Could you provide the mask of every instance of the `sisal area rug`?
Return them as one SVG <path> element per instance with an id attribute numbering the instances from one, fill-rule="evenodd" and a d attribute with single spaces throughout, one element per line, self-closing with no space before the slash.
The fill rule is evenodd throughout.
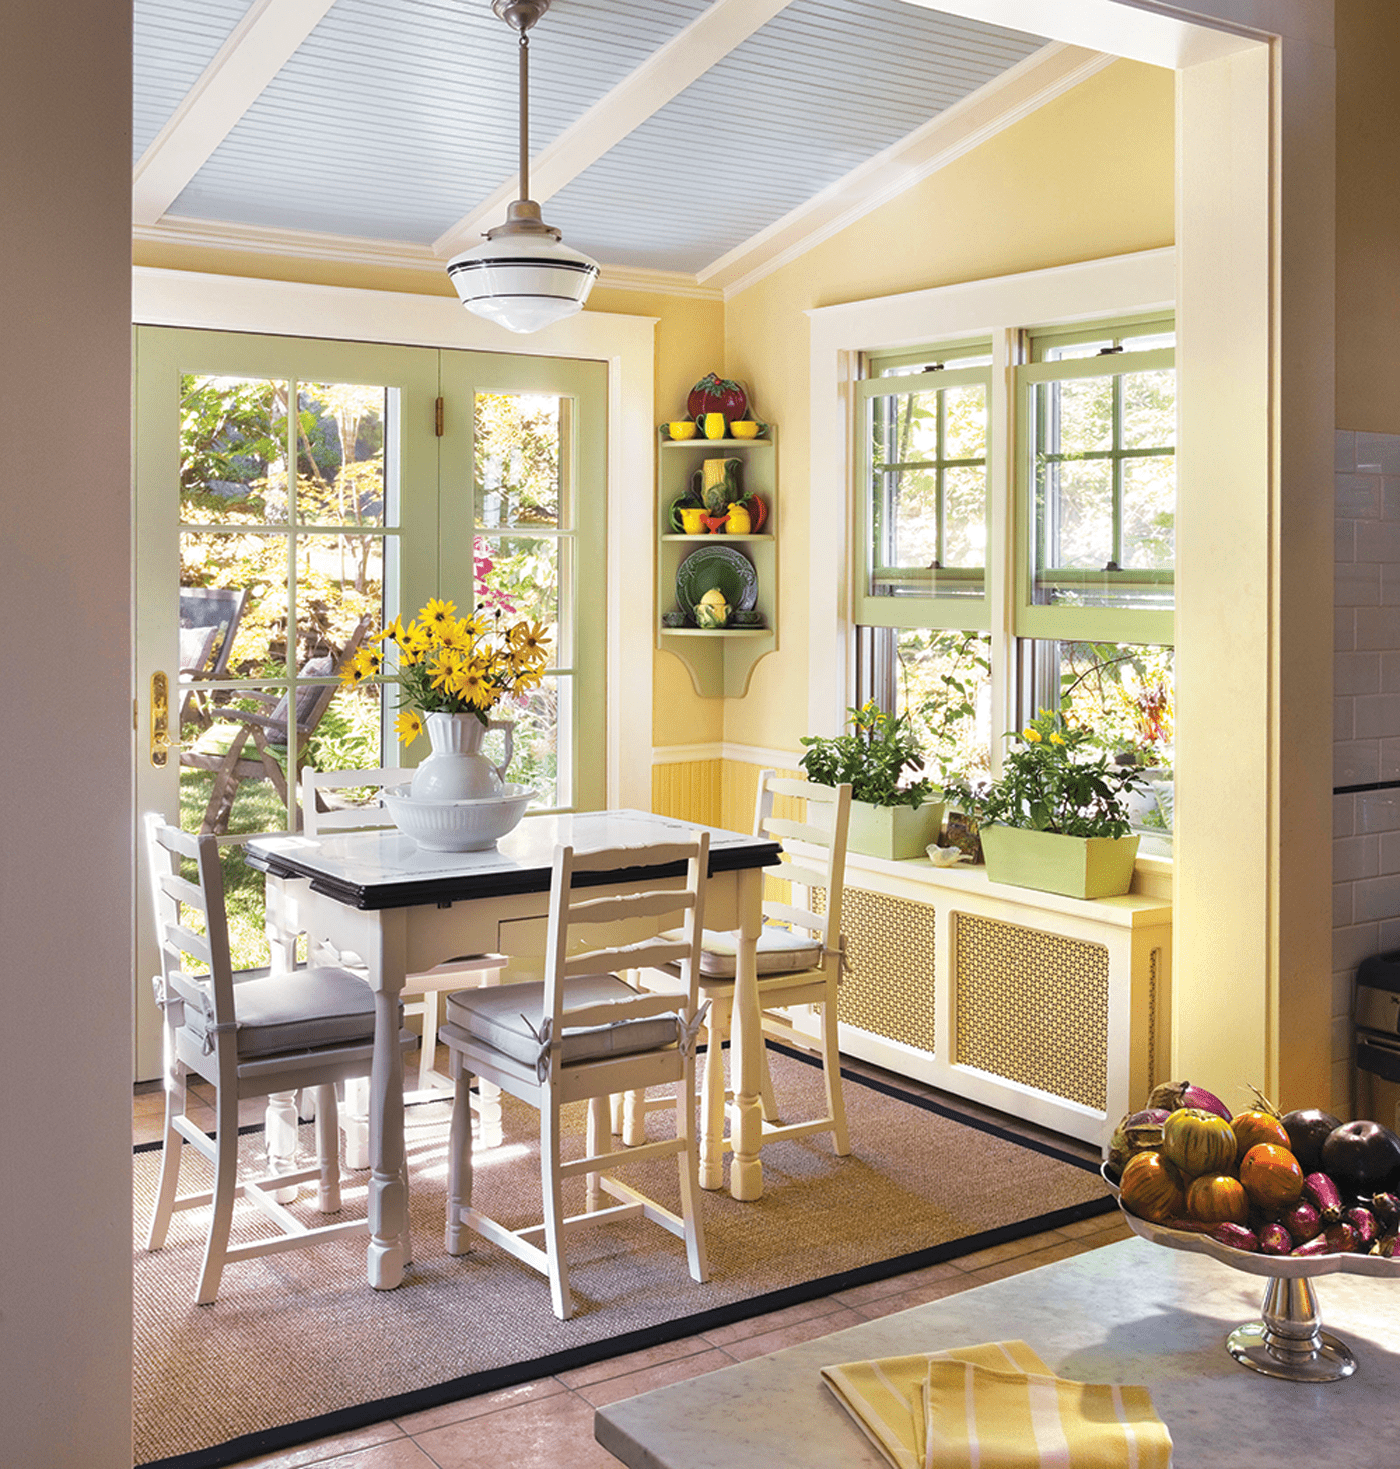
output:
<path id="1" fill-rule="evenodd" d="M 989 1123 L 970 1121 L 936 1102 L 848 1073 L 845 1089 L 854 1152 L 839 1160 L 826 1135 L 770 1145 L 763 1152 L 765 1194 L 758 1202 L 737 1204 L 724 1192 L 702 1196 L 711 1280 L 699 1285 L 687 1273 L 681 1240 L 640 1220 L 583 1230 L 570 1244 L 570 1267 L 578 1314 L 566 1323 L 553 1317 L 546 1280 L 483 1240 L 466 1257 L 448 1257 L 442 1246 L 448 1106 L 432 1101 L 407 1109 L 415 1263 L 400 1289 L 379 1293 L 366 1286 L 364 1236 L 230 1265 L 213 1307 L 193 1305 L 206 1221 L 202 1210 L 176 1214 L 164 1249 L 135 1252 L 135 1463 L 165 1469 L 208 1469 L 709 1329 L 1110 1210 L 1113 1205 L 1093 1167 L 1050 1145 L 1029 1143 Z M 519 1228 L 540 1218 L 535 1112 L 506 1098 L 505 1145 L 476 1155 L 475 1197 L 489 1213 Z M 794 1052 L 770 1051 L 776 1095 L 788 1116 L 817 1115 L 822 1103 L 820 1069 Z M 159 1167 L 159 1150 L 148 1146 L 134 1155 L 138 1241 L 142 1239 Z M 679 1204 L 673 1159 L 623 1173 L 673 1208 Z M 363 1213 L 365 1174 L 346 1174 L 345 1208 Z M 200 1175 L 204 1161 L 187 1147 L 182 1187 Z M 242 1143 L 254 1168 L 262 1138 L 252 1128 Z M 659 1137 L 671 1120 L 663 1110 L 647 1118 Z M 576 1181 L 565 1207 L 582 1208 L 582 1182 Z"/>

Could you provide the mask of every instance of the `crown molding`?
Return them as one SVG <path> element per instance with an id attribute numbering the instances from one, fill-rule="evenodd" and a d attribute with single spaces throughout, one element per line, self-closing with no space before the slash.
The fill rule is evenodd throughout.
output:
<path id="1" fill-rule="evenodd" d="M 205 251 L 224 251 L 315 260 L 328 263 L 391 268 L 425 273 L 444 278 L 446 261 L 430 247 L 404 241 L 390 241 L 167 215 L 158 224 L 133 226 L 134 241 Z M 600 283 L 602 289 L 638 292 L 723 301 L 723 294 L 718 287 L 699 284 L 694 274 L 635 267 L 604 265 Z"/>
<path id="2" fill-rule="evenodd" d="M 1052 42 L 936 116 L 699 272 L 697 280 L 721 286 L 726 301 L 783 267 L 1111 65 L 1117 56 Z"/>

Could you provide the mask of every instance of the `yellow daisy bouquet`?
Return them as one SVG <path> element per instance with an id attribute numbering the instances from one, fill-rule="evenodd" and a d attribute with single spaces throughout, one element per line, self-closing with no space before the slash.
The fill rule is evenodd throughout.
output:
<path id="1" fill-rule="evenodd" d="M 423 729 L 423 716 L 430 713 L 473 713 L 485 724 L 500 700 L 526 693 L 542 684 L 549 640 L 542 624 L 522 620 L 506 627 L 501 612 L 477 611 L 459 618 L 454 602 L 434 598 L 408 623 L 397 617 L 373 640 L 380 646 L 361 648 L 342 672 L 342 683 L 350 687 L 393 671 L 386 667 L 386 652 L 394 646 L 404 708 L 395 722 L 400 739 L 406 743 L 416 739 Z"/>

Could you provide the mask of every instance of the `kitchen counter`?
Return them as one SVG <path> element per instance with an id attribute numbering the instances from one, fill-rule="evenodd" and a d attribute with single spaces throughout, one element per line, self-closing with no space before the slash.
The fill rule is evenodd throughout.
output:
<path id="1" fill-rule="evenodd" d="M 765 1469 L 789 1465 L 820 1469 L 879 1469 L 885 1462 L 821 1382 L 820 1368 L 845 1361 L 929 1351 L 999 1339 L 1024 1339 L 1058 1375 L 1080 1380 L 1146 1384 L 1175 1441 L 1174 1469 L 1372 1469 L 1395 1460 L 1394 1434 L 1400 1390 L 1400 1282 L 1331 1274 L 1315 1281 L 1323 1329 L 1343 1339 L 1359 1361 L 1351 1379 L 1318 1386 L 1268 1378 L 1237 1365 L 1226 1353 L 1224 1339 L 1236 1325 L 1257 1319 L 1266 1282 L 1205 1258 L 1131 1239 L 603 1408 L 595 1414 L 595 1438 L 632 1469 Z"/>

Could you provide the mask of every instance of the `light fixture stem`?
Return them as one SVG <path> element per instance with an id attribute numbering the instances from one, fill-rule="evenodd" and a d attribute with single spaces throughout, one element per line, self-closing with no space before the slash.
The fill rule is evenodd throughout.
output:
<path id="1" fill-rule="evenodd" d="M 530 199 L 529 175 L 528 45 L 528 33 L 523 29 L 520 34 L 519 89 L 519 184 L 521 201 Z"/>

